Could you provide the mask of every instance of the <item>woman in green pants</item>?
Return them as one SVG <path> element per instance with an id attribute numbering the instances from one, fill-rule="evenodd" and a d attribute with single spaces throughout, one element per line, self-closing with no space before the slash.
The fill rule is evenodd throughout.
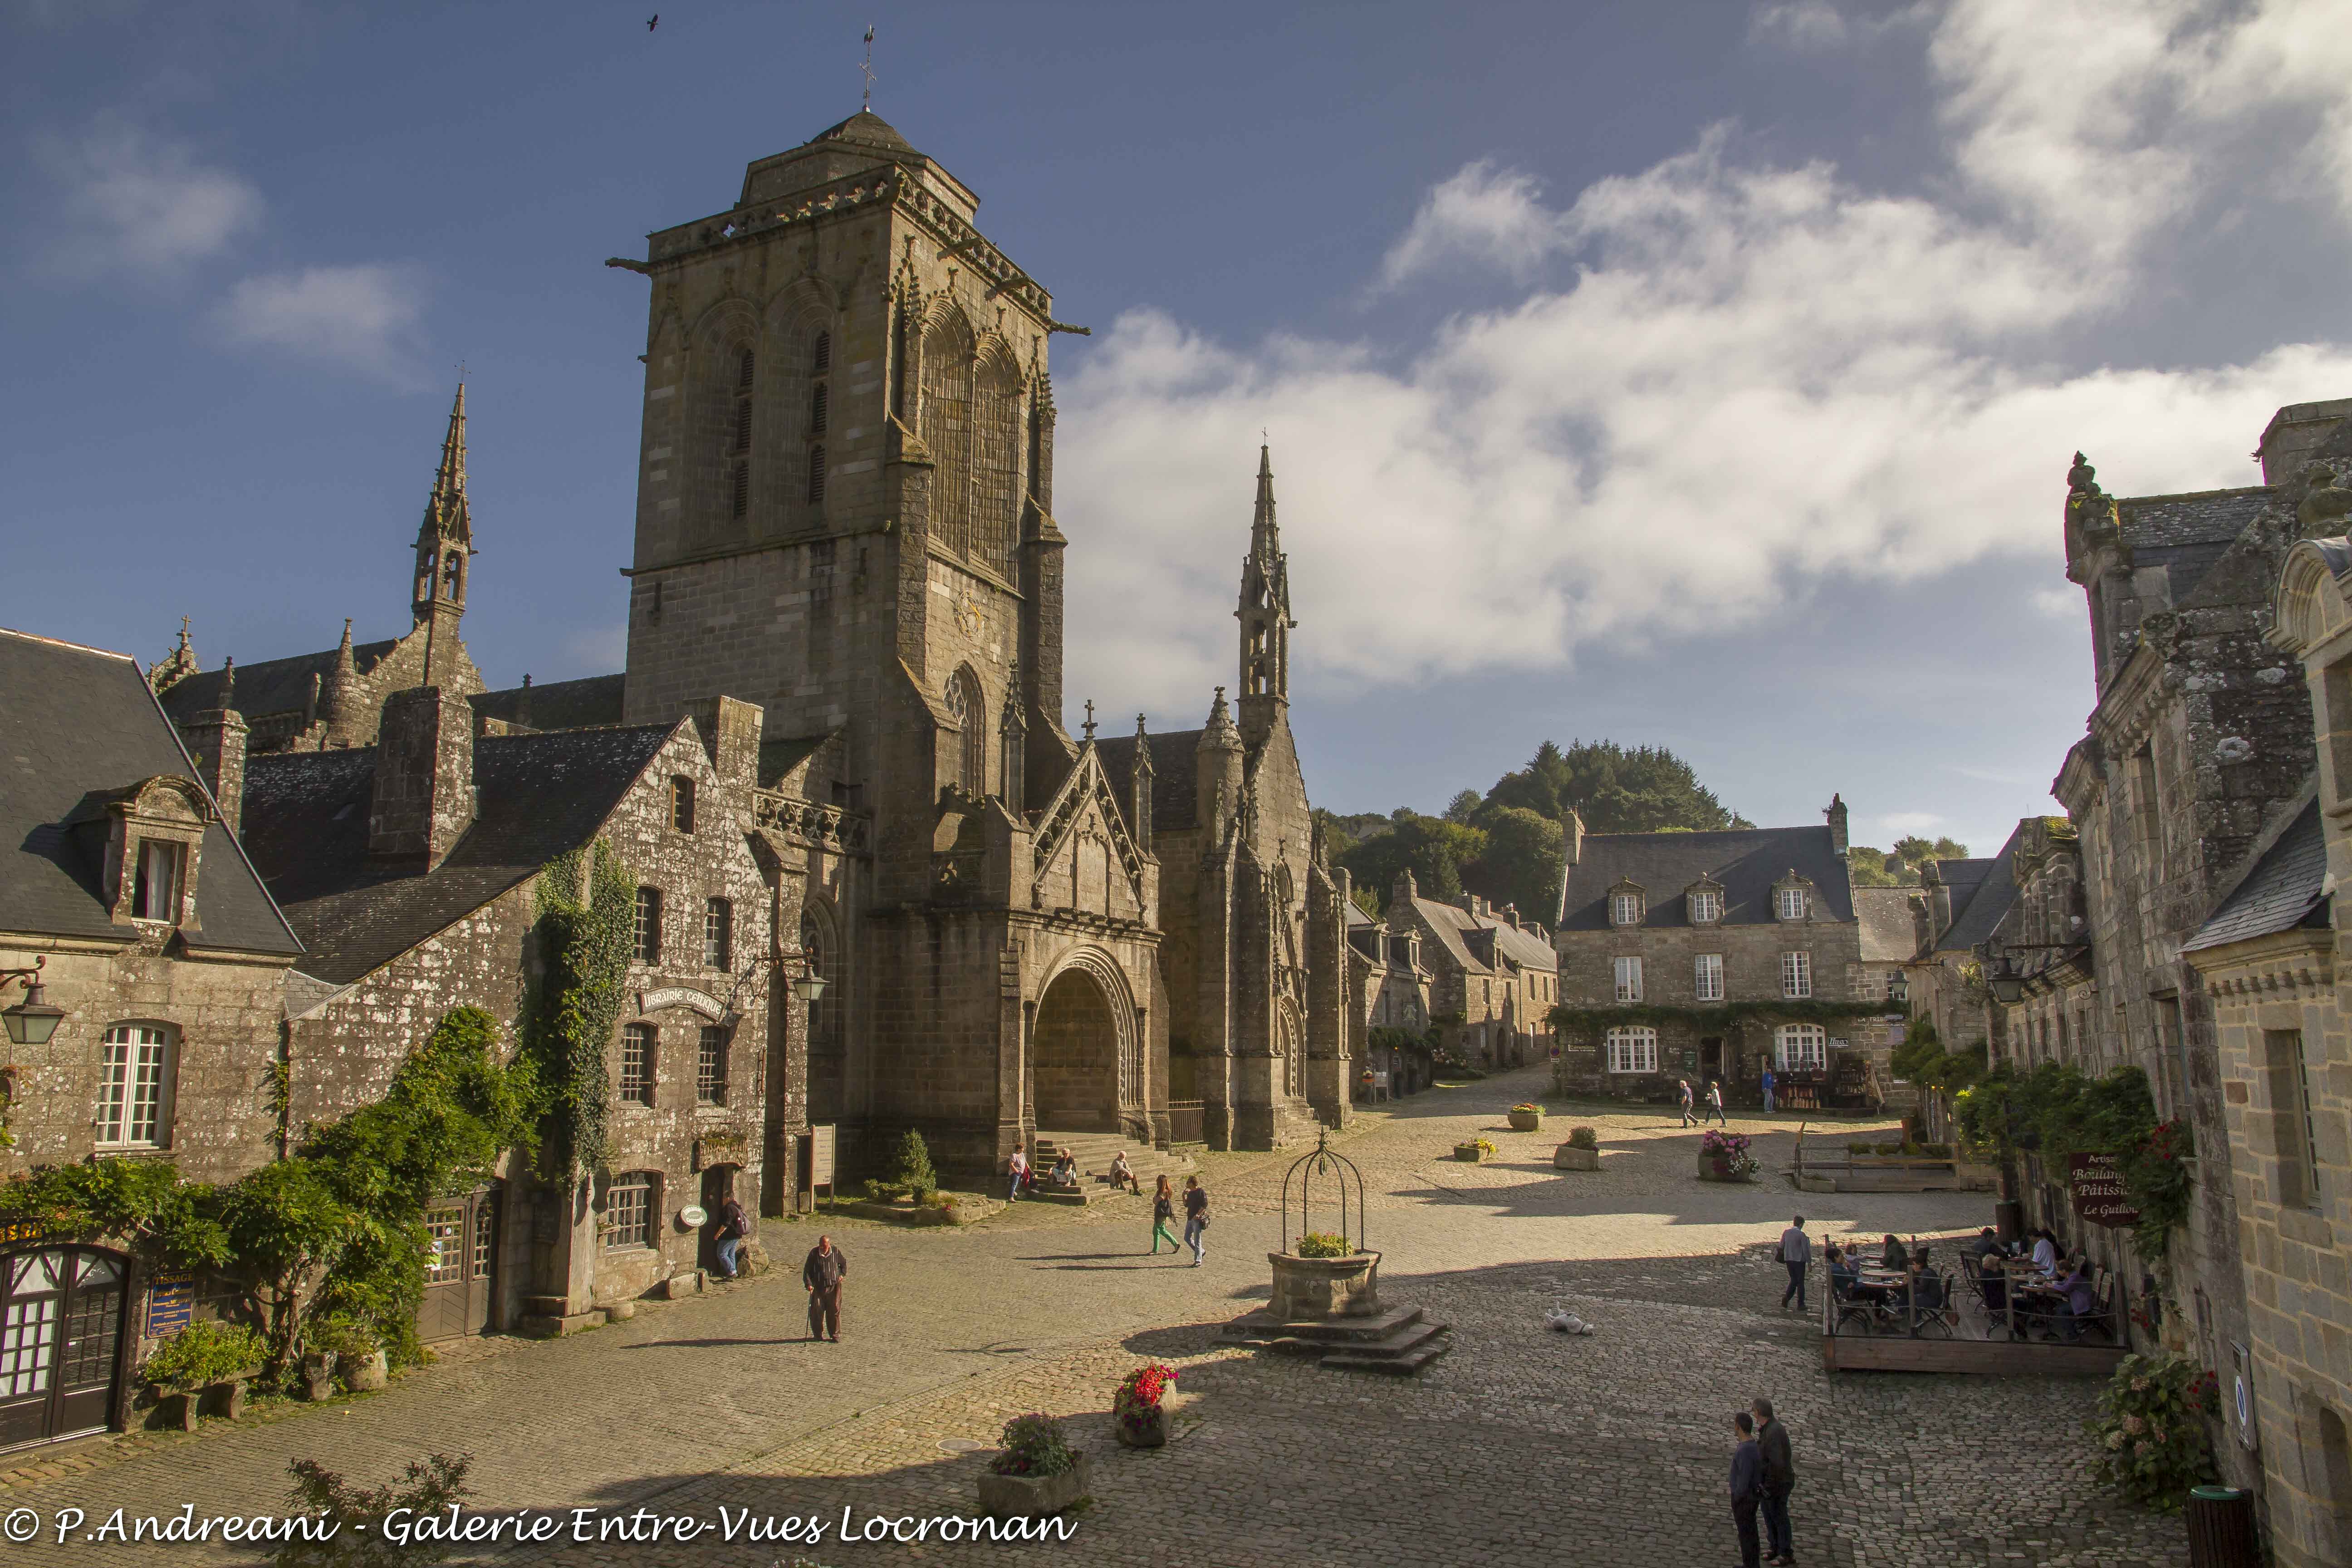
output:
<path id="1" fill-rule="evenodd" d="M 1181 1250 L 1180 1244 L 1169 1227 L 1172 1224 L 1174 1205 L 1170 1177 L 1162 1173 L 1158 1179 L 1153 1203 L 1153 1231 L 1151 1255 L 1156 1256 L 1163 1240 L 1171 1253 Z"/>

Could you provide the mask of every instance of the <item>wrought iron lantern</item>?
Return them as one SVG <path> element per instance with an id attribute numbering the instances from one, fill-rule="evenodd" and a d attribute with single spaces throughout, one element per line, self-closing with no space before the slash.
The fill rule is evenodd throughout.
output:
<path id="1" fill-rule="evenodd" d="M 10 1042 L 19 1045 L 47 1045 L 67 1012 L 47 1003 L 40 973 L 46 960 L 43 956 L 31 968 L 0 972 L 0 989 L 11 982 L 22 982 L 27 990 L 24 999 L 16 1005 L 0 1012 Z"/>
<path id="2" fill-rule="evenodd" d="M 1293 1252 L 1292 1221 L 1295 1215 L 1298 1238 L 1312 1233 L 1311 1208 L 1318 1201 L 1339 1209 L 1339 1235 L 1352 1255 L 1368 1251 L 1365 1243 L 1364 1185 L 1361 1172 L 1351 1160 L 1328 1146 L 1327 1130 L 1318 1131 L 1317 1146 L 1293 1163 L 1286 1173 L 1283 1189 L 1282 1252 Z"/>

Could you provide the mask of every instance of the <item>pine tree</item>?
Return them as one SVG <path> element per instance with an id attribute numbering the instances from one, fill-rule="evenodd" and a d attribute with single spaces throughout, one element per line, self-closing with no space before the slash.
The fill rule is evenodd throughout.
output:
<path id="1" fill-rule="evenodd" d="M 916 1203 L 922 1204 L 938 1189 L 938 1178 L 924 1139 L 919 1131 L 910 1128 L 904 1133 L 898 1145 L 896 1182 L 908 1188 Z"/>

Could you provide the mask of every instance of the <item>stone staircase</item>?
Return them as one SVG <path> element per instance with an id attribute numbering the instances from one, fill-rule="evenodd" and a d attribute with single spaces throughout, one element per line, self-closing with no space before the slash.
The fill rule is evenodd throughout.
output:
<path id="1" fill-rule="evenodd" d="M 1324 1368 L 1360 1370 L 1401 1376 L 1412 1374 L 1450 1350 L 1450 1325 L 1428 1321 L 1420 1308 L 1392 1308 L 1376 1314 L 1280 1323 L 1262 1308 L 1223 1325 L 1218 1335 L 1224 1342 L 1261 1347 L 1283 1353 L 1314 1356 Z"/>
<path id="2" fill-rule="evenodd" d="M 1087 1204 L 1114 1195 L 1108 1176 L 1114 1156 L 1123 1150 L 1147 1196 L 1159 1175 L 1166 1173 L 1180 1189 L 1183 1178 L 1196 1168 L 1187 1155 L 1164 1152 L 1113 1131 L 1041 1131 L 1036 1132 L 1030 1157 L 1035 1179 L 1030 1196 L 1046 1201 Z M 1045 1179 L 1065 1150 L 1072 1155 L 1079 1170 L 1080 1183 L 1076 1194 L 1053 1191 Z"/>

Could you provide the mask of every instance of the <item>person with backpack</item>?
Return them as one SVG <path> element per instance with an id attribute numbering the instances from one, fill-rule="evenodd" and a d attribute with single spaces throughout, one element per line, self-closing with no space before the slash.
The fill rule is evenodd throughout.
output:
<path id="1" fill-rule="evenodd" d="M 738 1200 L 730 1194 L 720 1206 L 715 1249 L 716 1259 L 723 1280 L 732 1281 L 740 1278 L 739 1255 L 742 1241 L 749 1237 L 750 1217 Z"/>
<path id="2" fill-rule="evenodd" d="M 1201 1267 L 1205 1256 L 1205 1232 L 1209 1225 L 1209 1198 L 1197 1175 L 1188 1176 L 1184 1200 L 1186 1220 L 1184 1239 L 1193 1251 L 1193 1267 Z"/>
<path id="3" fill-rule="evenodd" d="M 1174 1215 L 1174 1196 L 1170 1178 L 1164 1173 L 1158 1177 L 1153 1202 L 1151 1256 L 1157 1256 L 1161 1240 L 1165 1240 L 1171 1254 L 1181 1250 L 1176 1238 L 1169 1229 Z"/>

